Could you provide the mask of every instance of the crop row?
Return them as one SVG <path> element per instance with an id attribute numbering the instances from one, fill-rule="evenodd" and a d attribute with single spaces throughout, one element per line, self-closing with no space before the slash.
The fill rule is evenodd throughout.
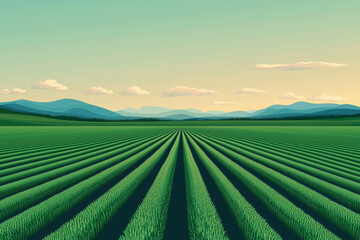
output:
<path id="1" fill-rule="evenodd" d="M 59 177 L 51 181 L 46 182 L 40 185 L 15 194 L 0 201 L 0 221 L 5 219 L 16 213 L 53 195 L 98 173 L 106 171 L 109 167 L 116 166 L 120 164 L 124 164 L 130 157 L 147 153 L 157 146 L 158 142 L 167 136 L 161 136 L 149 141 L 143 142 L 142 145 L 137 146 L 133 146 L 127 149 L 127 151 L 107 159 L 101 155 L 96 157 L 103 160 L 91 166 Z M 105 185 L 105 183 L 99 183 Z"/>
<path id="2" fill-rule="evenodd" d="M 278 239 L 292 237 L 302 239 L 338 239 L 343 237 L 360 240 L 360 177 L 357 150 L 340 142 L 332 151 L 327 151 L 333 141 L 327 139 L 313 146 L 306 144 L 306 134 L 298 134 L 299 139 L 288 133 L 282 135 L 288 137 L 288 142 L 282 139 L 278 130 L 260 130 L 241 129 L 233 132 L 224 127 L 211 129 L 199 127 L 186 130 L 174 130 L 169 128 L 153 129 L 132 134 L 129 130 L 118 139 L 116 133 L 79 144 L 61 145 L 66 138 L 58 140 L 58 153 L 54 145 L 45 148 L 19 147 L 21 155 L 14 155 L 17 148 L 1 150 L 0 157 L 4 161 L 0 175 L 0 239 L 23 239 L 44 237 L 48 239 L 95 239 L 114 231 L 114 237 L 121 240 L 134 239 L 165 239 L 167 222 L 186 219 L 177 210 L 187 213 L 187 226 L 190 239 L 227 239 L 235 237 L 240 239 Z M 184 184 L 184 198 L 176 198 L 183 189 L 176 189 L 180 184 Z M 82 135 L 75 138 L 85 140 L 86 132 Z M 343 159 L 339 158 L 343 152 L 348 154 Z M 183 175 L 186 181 L 178 182 Z M 136 211 L 133 207 L 141 201 Z M 316 142 L 318 136 L 309 142 Z M 173 211 L 173 206 L 181 208 Z"/>
<path id="3" fill-rule="evenodd" d="M 64 166 L 59 168 L 30 177 L 14 182 L 5 185 L 1 187 L 0 194 L 0 198 L 3 198 L 24 190 L 41 184 L 50 181 L 54 179 L 79 170 L 95 164 L 99 164 L 97 166 L 105 165 L 107 167 L 118 161 L 110 161 L 114 158 L 118 158 L 118 154 L 124 153 L 130 155 L 131 153 L 135 153 L 134 148 L 138 146 L 145 142 L 145 143 L 149 144 L 149 140 L 142 140 L 128 145 L 124 144 L 125 146 L 119 148 L 115 146 L 114 150 L 105 152 L 105 153 L 88 158 L 84 161 L 75 161 L 80 158 L 81 160 L 81 156 L 71 159 L 75 162 L 68 166 Z"/>
<path id="4" fill-rule="evenodd" d="M 246 200 L 236 188 L 216 166 L 210 159 L 202 149 L 197 145 L 191 137 L 187 136 L 190 143 L 194 150 L 197 154 L 202 163 L 212 177 L 220 191 L 222 195 L 225 199 L 235 218 L 238 226 L 241 230 L 246 239 L 282 239 L 268 224 L 256 211 L 251 204 L 246 201 Z"/>
<path id="5" fill-rule="evenodd" d="M 163 239 L 164 232 L 166 224 L 168 209 L 170 199 L 175 168 L 178 158 L 179 147 L 180 145 L 178 137 L 165 162 L 161 168 L 146 196 L 130 221 L 120 238 L 121 240 L 130 239 Z"/>
<path id="6" fill-rule="evenodd" d="M 255 149 L 253 152 L 247 151 L 245 147 L 235 143 L 232 145 L 223 140 L 219 140 L 213 139 L 213 141 L 239 154 L 239 156 L 245 157 L 261 164 L 277 171 L 300 182 L 309 186 L 319 192 L 324 194 L 350 208 L 356 211 L 360 211 L 360 199 L 359 194 L 353 193 L 356 192 L 360 192 L 360 184 L 356 182 L 342 178 L 336 176 L 304 165 L 301 165 L 284 158 L 274 156 L 270 154 L 259 153 Z M 345 189 L 329 183 L 329 182 L 336 183 L 336 184 L 347 188 L 354 191 L 354 192 Z M 298 170 L 291 168 L 295 165 Z M 326 180 L 326 181 L 316 178 L 319 177 Z"/>
<path id="7" fill-rule="evenodd" d="M 21 152 L 18 152 L 13 156 L 8 157 L 2 156 L 0 162 L 1 164 L 0 169 L 4 169 L 15 166 L 20 165 L 24 162 L 26 163 L 27 162 L 23 160 L 25 159 L 36 160 L 46 159 L 52 157 L 60 156 L 65 152 L 75 152 L 79 149 L 86 147 L 106 144 L 109 143 L 114 143 L 118 142 L 113 140 L 113 141 L 106 142 L 102 142 L 98 143 L 99 142 L 85 144 L 81 143 L 82 144 L 75 144 L 70 146 L 64 147 L 50 147 L 50 149 L 39 149 L 35 151 L 27 150 L 22 154 Z"/>
<path id="8" fill-rule="evenodd" d="M 191 240 L 202 239 L 228 239 L 219 217 L 210 197 L 195 161 L 192 155 L 188 142 L 183 135 L 183 144 L 184 158 L 186 182 L 187 201 L 188 223 L 189 234 Z"/>
<path id="9" fill-rule="evenodd" d="M 62 184 L 66 184 L 67 189 L 30 208 L 19 214 L 0 224 L 0 239 L 26 239 L 53 221 L 64 213 L 68 211 L 80 202 L 110 181 L 118 175 L 124 172 L 139 161 L 162 145 L 165 141 L 169 141 L 175 137 L 174 133 L 172 136 L 164 137 L 154 143 L 145 149 L 141 151 L 137 149 L 126 157 L 125 160 L 95 175 L 93 171 L 92 176 L 81 182 L 70 187 L 65 180 L 72 181 L 77 175 L 70 178 L 65 178 Z M 1 211 L 5 209 L 0 206 Z M 99 214 L 104 217 L 103 212 Z M 19 203 L 24 203 L 21 199 Z"/>
<path id="10" fill-rule="evenodd" d="M 336 226 L 356 239 L 360 238 L 360 218 L 358 214 L 324 196 L 319 193 L 280 173 L 253 160 L 253 158 L 250 159 L 230 149 L 228 145 L 215 140 L 211 141 L 203 138 L 197 138 L 198 143 L 202 146 L 221 163 L 231 171 L 242 181 L 250 179 L 250 177 L 240 177 L 239 173 L 234 171 L 242 165 L 247 167 L 284 191 L 293 196 L 305 205 L 322 216 Z M 302 230 L 300 223 L 292 226 L 295 230 L 295 228 L 305 233 L 309 231 L 314 224 L 310 224 L 304 219 L 302 219 L 302 223 L 307 223 Z M 291 213 L 298 218 L 293 210 L 288 209 L 288 210 L 279 215 L 284 217 L 286 212 Z M 311 232 L 316 233 L 316 229 L 322 229 L 314 227 Z M 359 200 L 359 195 L 356 196 L 355 201 Z M 237 165 L 232 161 L 235 161 L 241 165 Z M 293 174 L 299 173 L 293 170 Z"/>
<path id="11" fill-rule="evenodd" d="M 288 158 L 294 161 L 303 163 L 319 169 L 323 169 L 327 171 L 333 171 L 338 170 L 336 174 L 341 174 L 347 177 L 352 177 L 352 175 L 356 176 L 360 176 L 360 167 L 357 167 L 352 161 L 350 164 L 338 159 L 334 160 L 329 158 L 329 156 L 324 157 L 320 157 L 316 155 L 316 151 L 314 150 L 310 153 L 306 153 L 302 151 L 295 150 L 291 148 L 272 144 L 273 143 L 255 141 L 241 140 L 238 139 L 215 135 L 211 135 L 205 134 L 210 137 L 220 139 L 218 138 L 224 139 L 232 143 L 237 143 L 270 153 Z M 353 180 L 358 181 L 358 178 Z"/>
<path id="12" fill-rule="evenodd" d="M 175 138 L 175 135 L 174 135 L 169 139 L 141 165 L 113 187 L 73 218 L 47 237 L 44 239 L 90 239 L 95 237 L 105 226 L 133 193 L 141 183 L 160 161 Z M 178 148 L 179 140 L 179 132 L 176 138 L 174 151 Z"/>
<path id="13" fill-rule="evenodd" d="M 322 135 L 320 139 L 323 140 L 318 142 L 319 138 L 311 139 L 308 135 L 303 139 L 299 138 L 296 134 L 288 138 L 284 138 L 280 133 L 279 137 L 275 138 L 271 135 L 268 135 L 264 140 L 264 133 L 261 133 L 259 136 L 253 139 L 254 140 L 262 142 L 266 142 L 269 144 L 273 144 L 282 145 L 291 149 L 296 149 L 298 152 L 303 150 L 306 152 L 315 153 L 320 156 L 329 157 L 336 156 L 341 159 L 343 158 L 348 159 L 352 161 L 359 162 L 358 155 L 360 152 L 356 145 L 351 147 L 352 142 L 347 142 L 337 146 L 337 144 L 341 142 L 336 137 L 332 137 Z M 269 136 L 272 136 L 269 140 Z M 291 142 L 287 141 L 291 139 Z M 324 141 L 324 137 L 326 138 Z M 293 137 L 296 136 L 296 138 Z"/>
<path id="14" fill-rule="evenodd" d="M 75 153 L 71 154 L 65 154 L 61 156 L 31 163 L 8 169 L 3 170 L 1 175 L 5 175 L 2 177 L 0 177 L 0 185 L 6 184 L 12 182 L 17 181 L 21 179 L 33 176 L 45 172 L 65 166 L 73 164 L 77 162 L 109 152 L 143 140 L 150 140 L 152 137 L 145 137 L 143 138 L 126 140 L 120 141 L 116 143 L 112 143 L 108 145 L 103 145 L 83 150 L 79 149 L 79 151 Z"/>
<path id="15" fill-rule="evenodd" d="M 359 163 L 359 159 L 357 158 L 358 154 L 347 158 L 346 154 L 350 152 L 342 149 L 335 151 L 332 149 L 327 149 L 326 151 L 322 151 L 315 147 L 316 146 L 311 146 L 307 148 L 304 148 L 300 146 L 297 146 L 291 141 L 276 143 L 276 141 L 271 141 L 265 140 L 260 137 L 255 139 L 253 138 L 249 140 L 245 137 L 241 136 L 241 138 L 222 133 L 213 133 L 212 136 L 221 137 L 225 137 L 232 141 L 244 143 L 248 143 L 254 145 L 265 146 L 270 149 L 280 150 L 280 152 L 285 151 L 286 153 L 291 155 L 296 154 L 301 154 L 301 156 L 309 157 L 312 160 L 316 159 L 321 162 L 327 162 L 336 165 L 348 167 L 355 167 L 355 170 L 359 170 L 356 167 L 360 167 Z"/>

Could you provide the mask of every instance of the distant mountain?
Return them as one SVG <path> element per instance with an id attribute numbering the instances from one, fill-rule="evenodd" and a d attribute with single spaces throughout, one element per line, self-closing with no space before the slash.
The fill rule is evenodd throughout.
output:
<path id="1" fill-rule="evenodd" d="M 22 113 L 37 114 L 56 117 L 60 116 L 67 117 L 72 117 L 89 119 L 110 120 L 130 120 L 147 119 L 170 120 L 178 120 L 227 119 L 247 118 L 254 119 L 273 119 L 296 118 L 310 118 L 317 117 L 338 116 L 353 115 L 360 114 L 360 107 L 348 104 L 335 104 L 331 103 L 319 104 L 304 102 L 299 102 L 288 105 L 273 105 L 263 109 L 258 110 L 225 112 L 221 111 L 203 111 L 191 108 L 187 109 L 173 109 L 162 107 L 145 106 L 138 109 L 128 108 L 115 112 L 100 107 L 76 100 L 70 99 L 63 99 L 58 101 L 48 102 L 37 102 L 25 100 L 20 100 L 0 103 L 0 113 L 6 113 L 6 110 L 9 110 Z"/>
<path id="2" fill-rule="evenodd" d="M 243 111 L 234 111 L 232 112 L 231 112 L 223 114 L 217 115 L 218 117 L 229 118 L 246 118 L 250 116 L 251 114 L 249 112 Z"/>
<path id="3" fill-rule="evenodd" d="M 199 114 L 205 113 L 203 111 L 191 108 L 187 108 L 189 109 L 184 109 L 188 112 L 195 113 L 201 113 Z"/>
<path id="4" fill-rule="evenodd" d="M 145 106 L 139 109 L 128 108 L 116 112 L 124 116 L 130 117 L 153 118 L 166 120 L 205 119 L 219 119 L 242 118 L 254 118 L 256 119 L 273 118 L 312 117 L 327 116 L 330 114 L 332 116 L 348 115 L 357 114 L 357 111 L 360 111 L 359 107 L 353 105 L 345 104 L 341 105 L 332 103 L 317 104 L 305 102 L 298 102 L 290 105 L 273 105 L 263 109 L 258 110 L 240 111 L 227 112 L 219 111 L 208 111 L 204 112 L 193 108 L 187 109 L 172 109 L 160 107 L 155 107 Z"/>
<path id="5" fill-rule="evenodd" d="M 175 115 L 171 115 L 167 117 L 161 119 L 166 120 L 170 120 L 174 121 L 187 120 L 198 119 L 191 116 L 184 114 L 177 114 Z"/>
<path id="6" fill-rule="evenodd" d="M 225 114 L 228 112 L 220 111 L 206 111 L 205 113 L 217 115 L 218 114 Z"/>
<path id="7" fill-rule="evenodd" d="M 289 105 L 273 105 L 264 109 L 259 110 L 254 112 L 249 116 L 252 118 L 278 118 L 301 117 L 312 117 L 327 116 L 332 115 L 330 116 L 352 115 L 351 113 L 355 114 L 359 111 L 360 114 L 360 107 L 354 106 L 355 105 L 344 104 L 342 105 L 330 103 L 322 104 L 318 104 L 303 102 L 299 102 Z"/>
<path id="8" fill-rule="evenodd" d="M 53 116 L 65 116 L 92 119 L 121 120 L 125 118 L 119 114 L 103 108 L 83 102 L 77 100 L 69 99 L 63 99 L 58 101 L 48 102 L 37 102 L 25 100 L 19 100 L 11 102 L 6 102 L 0 103 L 1 108 L 7 109 L 19 112 L 37 114 Z"/>
<path id="9" fill-rule="evenodd" d="M 214 119 L 221 118 L 221 119 L 228 118 L 239 118 L 246 117 L 250 115 L 250 113 L 243 111 L 226 112 L 222 111 L 210 111 L 204 112 L 200 110 L 191 108 L 187 109 L 172 109 L 160 107 L 155 107 L 145 106 L 138 109 L 130 108 L 126 108 L 116 112 L 124 116 L 133 117 L 150 118 L 154 118 L 170 120 L 179 120 L 179 118 L 187 119 L 192 118 L 210 119 Z"/>
<path id="10" fill-rule="evenodd" d="M 163 107 L 153 106 L 144 106 L 138 109 L 132 108 L 126 108 L 119 111 L 116 112 L 123 115 L 124 112 L 124 116 L 126 116 L 130 113 L 134 113 L 140 115 L 151 115 L 158 114 L 166 112 L 173 110 L 168 108 Z"/>

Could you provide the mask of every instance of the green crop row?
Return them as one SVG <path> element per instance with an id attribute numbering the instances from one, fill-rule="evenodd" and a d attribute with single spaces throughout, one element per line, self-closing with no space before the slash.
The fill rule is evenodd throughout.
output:
<path id="1" fill-rule="evenodd" d="M 286 144 L 290 144 L 288 140 L 296 140 L 289 147 L 296 147 L 302 149 L 316 150 L 320 153 L 328 154 L 329 153 L 333 153 L 338 154 L 338 152 L 345 151 L 347 156 L 356 158 L 356 154 L 360 153 L 360 151 L 357 146 L 357 143 L 353 141 L 339 141 L 339 137 L 341 137 L 341 134 L 331 135 L 337 137 L 330 137 L 326 132 L 324 133 L 318 132 L 319 129 L 312 129 L 316 135 L 319 134 L 317 138 L 312 134 L 310 139 L 308 134 L 300 138 L 298 132 L 294 134 L 288 138 L 284 138 L 283 133 L 279 133 L 275 140 L 274 135 L 275 134 L 271 134 L 270 141 L 276 143 L 288 145 Z M 265 133 L 260 133 L 257 138 L 259 140 L 263 140 Z"/>
<path id="2" fill-rule="evenodd" d="M 4 176 L 9 173 L 10 174 L 13 172 L 18 172 L 22 170 L 23 167 L 25 171 L 27 166 L 33 166 L 29 168 L 38 166 L 45 165 L 48 160 L 54 159 L 63 158 L 68 155 L 74 155 L 78 154 L 79 151 L 91 150 L 93 148 L 104 146 L 104 147 L 118 144 L 124 142 L 133 140 L 131 139 L 126 139 L 128 140 L 123 140 L 113 141 L 109 143 L 85 145 L 74 149 L 68 150 L 60 151 L 56 153 L 46 154 L 38 156 L 26 158 L 22 158 L 21 160 L 10 162 L 3 164 L 1 164 L 1 170 L 2 168 L 1 174 L 0 176 Z M 19 168 L 19 170 L 15 169 Z"/>
<path id="3" fill-rule="evenodd" d="M 304 150 L 311 153 L 316 151 L 316 155 L 321 155 L 327 158 L 336 155 L 341 158 L 345 158 L 349 157 L 349 160 L 359 160 L 358 157 L 359 151 L 357 147 L 354 147 L 350 149 L 347 147 L 351 144 L 357 142 L 346 140 L 343 142 L 348 146 L 337 147 L 336 144 L 339 143 L 337 135 L 332 138 L 331 139 L 326 133 L 316 132 L 320 129 L 314 129 L 314 133 L 309 136 L 307 133 L 303 139 L 300 137 L 301 133 L 297 132 L 291 132 L 294 130 L 293 128 L 289 129 L 289 134 L 286 133 L 287 129 L 281 129 L 281 131 L 276 130 L 274 131 L 268 128 L 266 129 L 249 129 L 246 131 L 242 130 L 241 132 L 235 131 L 220 131 L 216 128 L 210 131 L 219 136 L 223 136 L 225 135 L 240 140 L 253 141 L 257 141 L 260 143 L 274 144 L 280 146 L 291 149 Z M 207 130 L 202 132 L 208 132 Z M 330 138 L 332 141 L 328 141 Z"/>
<path id="4" fill-rule="evenodd" d="M 329 173 L 328 171 L 316 169 L 305 162 L 303 162 L 300 155 L 298 155 L 298 162 L 294 161 L 291 159 L 273 154 L 273 152 L 266 152 L 263 150 L 259 150 L 250 145 L 249 146 L 229 140 L 223 138 L 209 137 L 212 139 L 220 142 L 226 144 L 230 148 L 240 154 L 258 161 L 269 163 L 268 166 L 272 167 L 281 166 L 281 165 L 274 163 L 276 162 L 301 171 L 317 178 L 324 180 L 326 183 L 320 185 L 322 190 L 324 188 L 324 184 L 328 186 L 328 190 L 334 187 L 336 188 L 334 191 L 338 190 L 340 195 L 344 195 L 344 188 L 352 191 L 356 193 L 360 193 L 360 177 L 350 175 L 347 177 L 352 178 L 352 180 L 338 176 L 346 174 L 337 170 L 327 170 L 334 172 L 334 174 Z M 284 174 L 289 173 L 288 168 L 284 167 Z M 341 188 L 335 186 L 327 183 L 329 182 L 341 187 Z M 357 194 L 349 193 L 356 198 Z M 335 200 L 341 200 L 343 197 L 339 197 Z M 269 160 L 276 161 L 274 162 L 269 162 Z"/>
<path id="5" fill-rule="evenodd" d="M 179 146 L 179 137 L 178 137 L 165 162 L 161 168 L 146 196 L 130 221 L 120 238 L 121 240 L 132 239 L 142 240 L 151 239 L 163 239 L 164 229 L 165 231 L 168 208 L 171 195 L 172 185 L 175 168 L 178 156 Z"/>
<path id="6" fill-rule="evenodd" d="M 355 239 L 360 239 L 360 215 L 333 201 L 313 190 L 282 174 L 274 170 L 241 155 L 227 148 L 222 146 L 216 140 L 210 141 L 197 139 L 201 144 L 207 148 L 209 152 L 213 155 L 232 172 L 235 176 L 239 177 L 239 173 L 234 170 L 241 167 L 225 156 L 225 154 L 242 165 L 247 167 L 263 177 L 268 181 L 274 184 L 296 198 L 315 212 L 317 212 L 330 222 L 347 233 Z M 308 223 L 304 218 L 303 223 L 307 223 L 302 228 L 300 222 L 297 226 L 292 224 L 292 228 L 300 232 L 315 233 L 317 232 L 314 223 Z M 285 216 L 286 212 L 294 217 L 300 217 L 291 210 L 287 210 L 278 216 Z M 239 180 L 247 180 L 247 177 L 243 177 Z M 325 239 L 317 237 L 315 239 Z"/>
<path id="7" fill-rule="evenodd" d="M 284 151 L 288 154 L 292 155 L 295 154 L 299 154 L 303 157 L 308 157 L 310 161 L 317 159 L 321 163 L 323 162 L 335 165 L 343 166 L 347 168 L 352 168 L 356 171 L 358 171 L 360 166 L 357 162 L 358 160 L 354 162 L 354 158 L 346 159 L 345 155 L 347 152 L 343 150 L 338 151 L 334 153 L 328 150 L 323 153 L 315 147 L 309 147 L 308 150 L 304 148 L 295 146 L 297 141 L 297 138 L 294 142 L 291 138 L 289 142 L 279 144 L 274 141 L 265 140 L 260 137 L 257 139 L 252 139 L 250 140 L 232 136 L 230 137 L 229 135 L 222 133 L 215 135 L 218 137 L 225 137 L 232 141 L 244 143 L 248 143 L 253 145 L 256 144 L 260 146 L 266 146 L 267 148 L 272 147 L 276 151 Z M 261 135 L 266 136 L 264 133 Z M 336 158 L 336 154 L 339 154 Z"/>
<path id="8" fill-rule="evenodd" d="M 186 184 L 187 201 L 188 225 L 190 239 L 194 240 L 201 239 L 229 239 L 222 225 L 221 220 L 217 213 L 216 209 L 211 200 L 199 170 L 193 157 L 187 141 L 183 134 L 184 157 Z"/>
<path id="9" fill-rule="evenodd" d="M 350 178 L 354 176 L 360 177 L 360 167 L 354 166 L 357 164 L 351 164 L 343 162 L 344 161 L 335 160 L 328 158 L 316 156 L 316 150 L 313 150 L 312 154 L 299 151 L 294 151 L 290 148 L 282 147 L 276 145 L 274 146 L 269 143 L 265 143 L 249 142 L 245 141 L 240 143 L 257 148 L 265 151 L 270 152 L 276 155 L 291 158 L 295 161 L 301 162 L 305 164 L 319 169 L 323 169 L 326 171 L 337 170 L 336 174 L 343 173 L 343 176 Z M 230 141 L 237 142 L 236 140 L 230 139 Z"/>
<path id="10" fill-rule="evenodd" d="M 257 143 L 261 145 L 271 146 L 275 149 L 281 149 L 290 152 L 299 153 L 305 156 L 307 156 L 313 159 L 317 159 L 322 162 L 326 162 L 337 165 L 341 166 L 350 167 L 355 167 L 359 168 L 360 166 L 358 154 L 356 158 L 356 154 L 352 155 L 349 151 L 342 149 L 336 150 L 332 149 L 328 149 L 323 151 L 320 150 L 315 147 L 310 147 L 304 148 L 300 146 L 294 146 L 293 141 L 289 144 L 289 142 L 280 144 L 275 142 L 265 141 L 261 139 L 255 140 L 245 140 L 251 144 L 253 143 Z"/>
<path id="11" fill-rule="evenodd" d="M 6 198 L 0 201 L 0 220 L 3 220 L 18 212 L 51 196 L 83 180 L 107 169 L 112 166 L 115 166 L 128 158 L 130 158 L 141 151 L 146 152 L 151 151 L 148 149 L 154 149 L 148 147 L 155 143 L 168 135 L 162 135 L 150 141 L 142 142 L 142 145 L 128 149 L 128 151 L 114 157 L 107 159 L 103 159 L 103 155 L 97 156 L 97 158 L 105 160 L 91 166 L 65 175 L 43 184 L 26 190 Z"/>
<path id="12" fill-rule="evenodd" d="M 42 156 L 42 152 L 50 150 L 85 145 L 100 143 L 108 143 L 120 140 L 121 139 L 129 139 L 135 137 L 140 137 L 145 133 L 149 135 L 154 134 L 164 133 L 170 129 L 155 129 L 141 128 L 141 131 L 137 128 L 128 127 L 124 129 L 116 127 L 95 128 L 91 127 L 74 128 L 72 127 L 55 127 L 57 128 L 49 127 L 24 127 L 26 128 L 12 129 L 1 128 L 1 132 L 0 137 L 1 147 L 0 151 L 4 149 L 0 154 L 0 159 L 22 155 L 21 159 L 23 159 L 23 155 L 38 152 Z M 6 150 L 4 146 L 10 144 L 18 146 L 10 149 Z M 7 132 L 10 137 L 8 142 L 7 139 Z M 17 139 L 14 142 L 13 138 Z"/>
<path id="13" fill-rule="evenodd" d="M 238 225 L 246 239 L 281 239 L 280 235 L 271 228 L 268 224 L 256 211 L 253 207 L 240 193 L 236 188 L 216 166 L 208 157 L 205 153 L 195 142 L 192 138 L 187 135 L 187 139 L 188 138 L 191 145 L 194 149 L 202 163 L 205 167 L 211 176 L 214 180 L 221 193 L 225 199 L 235 218 Z"/>
<path id="14" fill-rule="evenodd" d="M 0 178 L 0 185 L 2 185 L 36 175 L 45 172 L 65 166 L 73 164 L 104 153 L 124 147 L 133 143 L 138 142 L 142 140 L 150 140 L 152 137 L 145 137 L 139 139 L 135 138 L 130 140 L 125 141 L 120 141 L 117 143 L 112 143 L 108 145 L 103 145 L 94 147 L 81 151 L 80 148 L 78 152 L 71 154 L 65 154 L 61 156 L 33 163 L 31 163 L 8 169 L 2 171 L 2 174 L 6 176 Z"/>
<path id="15" fill-rule="evenodd" d="M 134 192 L 137 188 L 146 178 L 159 162 L 173 142 L 175 135 L 174 135 L 165 143 L 142 164 L 113 187 L 69 221 L 64 224 L 57 230 L 45 238 L 46 239 L 91 239 L 95 237 L 112 218 Z M 179 133 L 177 133 L 176 144 L 174 148 L 178 148 L 179 140 Z"/>
<path id="16" fill-rule="evenodd" d="M 74 152 L 81 148 L 93 145 L 101 144 L 103 143 L 98 143 L 86 144 L 80 143 L 82 144 L 78 144 L 68 147 L 62 147 L 52 148 L 49 150 L 40 150 L 32 153 L 26 152 L 23 154 L 18 153 L 17 155 L 10 157 L 7 158 L 3 157 L 1 158 L 0 163 L 1 164 L 0 169 L 5 169 L 11 167 L 20 165 L 29 162 L 26 160 L 30 159 L 30 163 L 32 161 L 45 159 L 62 155 L 65 152 Z M 116 141 L 112 141 L 110 142 L 114 142 Z"/>
<path id="17" fill-rule="evenodd" d="M 190 135 L 206 152 L 212 156 L 221 164 L 226 168 L 246 187 L 256 196 L 261 200 L 264 205 L 277 216 L 279 220 L 283 222 L 287 227 L 303 239 L 339 239 L 311 217 L 304 212 L 290 201 L 270 187 L 265 183 L 235 163 L 223 154 L 221 152 L 225 152 L 225 150 L 220 152 L 203 141 L 198 138 L 194 135 Z M 205 151 L 202 155 L 206 156 Z"/>
<path id="18" fill-rule="evenodd" d="M 22 240 L 28 238 L 38 231 L 43 228 L 63 214 L 71 210 L 74 206 L 80 202 L 120 174 L 124 172 L 139 161 L 162 145 L 165 141 L 169 141 L 174 138 L 174 134 L 171 136 L 165 137 L 157 141 L 152 145 L 143 151 L 139 152 L 116 165 L 101 172 L 77 184 L 72 186 L 61 192 L 36 205 L 0 224 L 0 239 L 7 239 Z M 99 216 L 103 216 L 108 211 L 103 211 Z"/>
<path id="19" fill-rule="evenodd" d="M 360 195 L 345 189 L 329 183 L 330 182 L 336 183 L 349 189 L 360 192 L 360 184 L 355 182 L 326 173 L 313 168 L 298 164 L 286 159 L 268 154 L 263 154 L 263 156 L 258 155 L 256 150 L 256 154 L 248 151 L 242 146 L 235 143 L 233 145 L 226 143 L 226 140 L 219 140 L 213 139 L 211 140 L 237 153 L 242 156 L 252 160 L 277 171 L 299 182 L 307 185 L 319 192 L 356 211 L 360 211 Z M 299 170 L 283 165 L 282 163 L 292 166 L 296 165 Z M 316 178 L 315 176 L 320 176 L 328 181 L 326 181 Z"/>
<path id="20" fill-rule="evenodd" d="M 257 137 L 246 141 L 252 141 L 252 142 L 256 141 L 261 144 L 263 143 L 276 145 L 278 147 L 282 146 L 287 149 L 300 153 L 309 154 L 313 156 L 318 156 L 320 160 L 325 160 L 330 159 L 343 161 L 349 164 L 358 164 L 355 166 L 359 166 L 359 160 L 358 156 L 359 152 L 354 149 L 349 150 L 349 149 L 340 148 L 336 148 L 335 144 L 333 142 L 327 143 L 322 148 L 314 144 L 310 145 L 308 143 L 311 139 L 307 136 L 304 143 L 300 142 L 298 135 L 296 135 L 289 137 L 284 140 L 284 136 L 280 135 L 280 140 L 276 140 L 272 137 L 269 139 L 264 139 L 264 137 L 268 137 L 267 133 L 262 133 Z"/>
<path id="21" fill-rule="evenodd" d="M 0 198 L 4 198 L 16 193 L 24 190 L 41 184 L 56 178 L 63 176 L 67 174 L 92 165 L 98 163 L 116 156 L 129 150 L 133 152 L 133 148 L 140 145 L 148 140 L 142 140 L 144 141 L 139 141 L 123 147 L 119 148 L 115 147 L 113 151 L 106 152 L 101 155 L 96 156 L 89 158 L 84 161 L 76 162 L 73 164 L 43 173 L 30 177 L 14 182 L 5 185 L 1 187 L 0 192 Z M 81 158 L 80 156 L 76 158 Z"/>
<path id="22" fill-rule="evenodd" d="M 0 152 L 0 158 L 1 158 L 0 162 L 1 164 L 9 162 L 12 162 L 16 160 L 23 159 L 24 157 L 31 156 L 29 157 L 36 156 L 41 156 L 45 151 L 45 153 L 52 150 L 64 150 L 75 149 L 79 147 L 85 146 L 93 144 L 100 144 L 105 142 L 94 141 L 90 141 L 85 143 L 84 142 L 72 144 L 60 144 L 55 146 L 43 147 L 26 147 L 16 148 L 14 149 Z M 110 140 L 112 141 L 107 141 L 109 142 L 113 142 L 117 140 Z"/>
<path id="23" fill-rule="evenodd" d="M 305 155 L 291 151 L 291 148 L 281 147 L 276 145 L 272 145 L 268 143 L 260 142 L 262 143 L 240 140 L 242 141 L 236 139 L 222 136 L 221 137 L 212 135 L 205 134 L 208 136 L 217 139 L 227 140 L 228 143 L 237 143 L 266 152 L 282 157 L 290 159 L 296 162 L 302 163 L 313 167 L 319 169 L 336 174 L 337 175 L 359 182 L 360 182 L 360 168 L 342 163 L 336 160 L 332 160 L 327 158 L 324 160 L 318 160 L 317 158 L 310 154 Z"/>

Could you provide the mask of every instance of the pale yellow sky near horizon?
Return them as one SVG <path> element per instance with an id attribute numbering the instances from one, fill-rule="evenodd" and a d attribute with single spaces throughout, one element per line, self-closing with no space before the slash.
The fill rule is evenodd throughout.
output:
<path id="1" fill-rule="evenodd" d="M 22 99 L 37 101 L 50 101 L 66 98 L 76 99 L 113 110 L 118 110 L 128 107 L 138 108 L 144 105 L 183 109 L 188 108 L 228 111 L 259 109 L 275 104 L 289 104 L 299 101 L 318 103 L 329 102 L 360 105 L 360 16 L 356 9 L 360 9 L 360 2 L 353 0 L 342 2 L 333 0 L 316 2 L 308 0 L 294 3 L 279 1 L 268 2 L 264 0 L 258 2 L 248 1 L 231 1 L 227 4 L 208 1 L 173 3 L 162 0 L 121 3 L 81 2 L 61 4 L 56 2 L 41 1 L 32 4 L 25 1 L 0 3 L 0 31 L 4 33 L 0 40 L 0 102 Z"/>

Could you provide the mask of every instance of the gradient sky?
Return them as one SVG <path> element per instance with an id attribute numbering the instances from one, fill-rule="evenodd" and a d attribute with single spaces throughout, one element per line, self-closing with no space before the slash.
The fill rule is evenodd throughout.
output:
<path id="1" fill-rule="evenodd" d="M 207 0 L 185 1 L 151 0 L 146 1 L 36 0 L 1 0 L 0 5 L 0 102 L 21 99 L 40 101 L 51 101 L 63 98 L 73 98 L 114 110 L 130 107 L 138 108 L 144 105 L 161 106 L 173 108 L 197 108 L 203 110 L 222 110 L 227 111 L 257 109 L 274 104 L 289 104 L 300 100 L 312 102 L 334 102 L 360 105 L 360 0 L 313 0 L 293 1 L 277 0 L 211 1 Z"/>

